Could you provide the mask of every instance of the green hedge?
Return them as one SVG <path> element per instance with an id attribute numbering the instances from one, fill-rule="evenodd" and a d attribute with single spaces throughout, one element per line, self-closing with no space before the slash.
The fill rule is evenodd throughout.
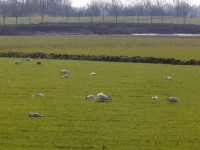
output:
<path id="1" fill-rule="evenodd" d="M 33 58 L 54 59 L 73 60 L 81 60 L 94 61 L 98 61 L 117 62 L 124 62 L 143 63 L 151 63 L 164 64 L 183 65 L 200 65 L 200 60 L 196 60 L 194 59 L 187 61 L 182 61 L 178 59 L 170 58 L 164 58 L 148 57 L 132 56 L 134 57 L 122 56 L 114 56 L 96 55 L 77 55 L 61 54 L 49 53 L 51 54 L 39 53 L 31 53 L 13 52 L 1 52 L 0 55 L 0 57 L 22 58 L 28 57 Z"/>

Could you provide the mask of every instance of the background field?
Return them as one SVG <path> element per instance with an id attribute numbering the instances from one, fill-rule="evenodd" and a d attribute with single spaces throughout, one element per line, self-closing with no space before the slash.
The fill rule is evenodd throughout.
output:
<path id="1" fill-rule="evenodd" d="M 123 56 L 142 56 L 146 57 L 150 56 L 168 58 L 173 58 L 183 60 L 200 59 L 200 53 L 199 49 L 200 45 L 200 37 L 170 37 L 166 36 L 154 37 L 145 36 L 147 37 L 129 36 L 0 36 L 0 52 L 8 52 L 12 51 L 21 52 L 25 52 L 29 53 L 34 52 L 40 52 L 50 54 L 48 53 L 67 54 L 79 54 L 94 55 Z"/>
<path id="2" fill-rule="evenodd" d="M 18 65 L 13 64 L 14 58 L 0 58 L 0 65 L 1 70 L 0 77 L 0 93 L 1 97 L 0 106 L 0 133 L 1 149 L 71 149 L 104 149 L 103 148 L 112 149 L 198 149 L 200 145 L 199 132 L 200 128 L 199 123 L 200 122 L 199 101 L 200 96 L 198 91 L 200 83 L 198 79 L 200 71 L 199 66 L 182 66 L 151 64 L 117 63 L 78 61 L 54 60 L 42 60 L 42 66 L 37 66 L 35 60 Z M 85 94 L 86 89 L 95 96 L 99 91 L 112 96 L 112 102 L 98 102 L 95 100 L 85 100 Z M 173 104 L 169 103 L 166 99 L 166 92 L 176 97 L 182 102 Z M 42 113 L 44 118 L 28 118 L 29 111 Z M 66 69 L 70 70 L 70 78 L 64 79 L 59 73 L 61 69 Z M 31 97 L 37 93 L 43 93 L 45 97 Z M 172 81 L 169 82 L 164 79 L 168 75 L 172 77 Z M 160 98 L 156 101 L 151 99 L 155 94 Z M 97 74 L 97 76 L 90 75 L 94 70 Z"/>

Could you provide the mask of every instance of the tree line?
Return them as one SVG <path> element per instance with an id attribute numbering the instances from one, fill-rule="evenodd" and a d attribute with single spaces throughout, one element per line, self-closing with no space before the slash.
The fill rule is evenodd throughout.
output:
<path id="1" fill-rule="evenodd" d="M 165 0 L 128 0 L 125 4 L 120 0 L 92 0 L 84 6 L 80 7 L 72 7 L 72 0 L 10 0 L 4 1 L 6 0 L 0 0 L 0 14 L 3 20 L 3 23 L 5 26 L 7 17 L 15 17 L 15 23 L 18 24 L 18 17 L 29 17 L 29 25 L 31 22 L 31 17 L 36 16 L 40 16 L 42 24 L 45 16 L 58 17 L 65 17 L 67 23 L 70 16 L 71 17 L 77 17 L 80 23 L 80 17 L 89 17 L 91 22 L 93 22 L 93 17 L 101 16 L 103 21 L 106 16 L 115 16 L 115 23 L 118 23 L 118 16 L 137 16 L 137 22 L 140 23 L 140 16 L 149 16 L 152 24 L 152 18 L 155 16 L 160 16 L 163 24 L 164 17 L 183 17 L 183 22 L 184 24 L 187 17 L 200 17 L 200 6 L 192 4 L 187 0 L 172 0 L 172 2 Z"/>

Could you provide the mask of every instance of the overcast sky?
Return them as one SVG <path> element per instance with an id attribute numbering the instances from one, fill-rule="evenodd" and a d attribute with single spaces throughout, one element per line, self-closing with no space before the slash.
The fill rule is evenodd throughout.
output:
<path id="1" fill-rule="evenodd" d="M 91 2 L 91 0 L 71 0 L 72 2 L 72 6 L 77 7 L 86 6 L 86 4 Z M 200 0 L 184 0 L 186 1 L 190 2 L 188 3 L 199 5 L 200 4 Z M 125 2 L 122 3 L 124 3 L 128 0 L 121 0 Z"/>

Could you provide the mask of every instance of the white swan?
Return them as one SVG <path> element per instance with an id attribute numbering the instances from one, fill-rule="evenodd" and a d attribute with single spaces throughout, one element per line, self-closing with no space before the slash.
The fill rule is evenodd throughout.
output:
<path id="1" fill-rule="evenodd" d="M 167 93 L 166 95 L 168 95 L 167 100 L 172 103 L 176 102 L 180 102 L 179 101 L 178 99 L 174 97 L 170 97 L 170 94 Z"/>
<path id="2" fill-rule="evenodd" d="M 65 69 L 63 70 L 62 71 L 61 69 L 60 74 L 69 74 L 69 71 Z"/>
<path id="3" fill-rule="evenodd" d="M 166 79 L 167 81 L 171 81 L 171 77 L 167 76 Z"/>
<path id="4" fill-rule="evenodd" d="M 69 75 L 67 74 L 63 76 L 61 77 L 63 78 L 69 78 Z"/>
<path id="5" fill-rule="evenodd" d="M 31 61 L 31 58 L 27 57 L 28 58 L 24 58 L 24 60 L 29 61 Z"/>
<path id="6" fill-rule="evenodd" d="M 18 60 L 14 61 L 14 65 L 15 64 L 19 65 L 23 63 L 22 62 Z"/>
<path id="7" fill-rule="evenodd" d="M 40 97 L 45 96 L 41 93 L 40 93 L 33 95 L 33 97 Z"/>
<path id="8" fill-rule="evenodd" d="M 158 100 L 158 95 L 157 97 L 156 95 L 152 97 L 152 100 Z"/>
<path id="9" fill-rule="evenodd" d="M 94 72 L 91 73 L 92 76 L 96 76 L 96 73 Z"/>
<path id="10" fill-rule="evenodd" d="M 31 113 L 30 111 L 29 116 L 30 117 L 42 117 L 44 116 L 38 113 Z"/>
<path id="11" fill-rule="evenodd" d="M 86 89 L 86 99 L 95 99 L 95 96 L 93 95 L 88 95 L 88 91 Z"/>
<path id="12" fill-rule="evenodd" d="M 102 100 L 100 101 L 105 101 L 112 100 L 111 97 L 112 96 L 107 95 L 109 96 L 107 96 L 102 93 L 98 93 L 97 95 L 97 99 Z"/>

